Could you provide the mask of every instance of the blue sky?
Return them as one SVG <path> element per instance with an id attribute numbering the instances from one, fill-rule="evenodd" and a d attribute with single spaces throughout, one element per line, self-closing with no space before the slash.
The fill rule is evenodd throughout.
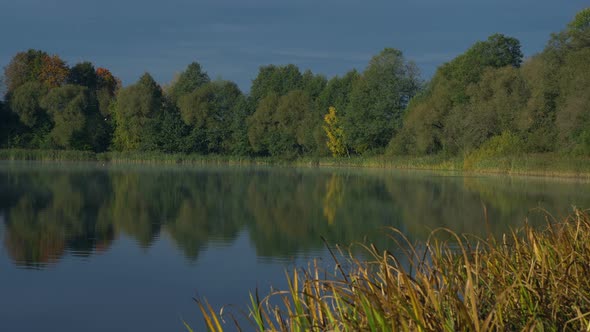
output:
<path id="1" fill-rule="evenodd" d="M 363 70 L 371 57 L 387 46 L 397 48 L 418 64 L 425 78 L 431 77 L 437 66 L 461 53 L 476 41 L 497 32 L 519 38 L 526 57 L 542 50 L 551 32 L 562 30 L 578 11 L 590 5 L 587 0 L 388 0 L 290 0 L 29 0 L 0 0 L 0 66 L 5 66 L 16 52 L 32 48 L 58 54 L 71 64 L 81 61 L 91 61 L 96 65 L 108 68 L 126 84 L 133 83 L 144 72 L 149 72 L 163 85 L 194 60 L 200 62 L 212 78 L 221 78 L 235 81 L 246 91 L 261 65 L 294 63 L 303 70 L 308 69 L 328 76 L 341 75 L 353 68 Z"/>

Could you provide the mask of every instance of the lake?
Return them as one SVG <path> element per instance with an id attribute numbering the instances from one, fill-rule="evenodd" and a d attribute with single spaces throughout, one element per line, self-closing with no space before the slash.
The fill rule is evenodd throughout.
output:
<path id="1" fill-rule="evenodd" d="M 576 180 L 478 175 L 391 170 L 264 167 L 208 167 L 6 162 L 0 162 L 0 331 L 183 331 L 183 319 L 197 329 L 202 326 L 198 308 L 192 297 L 206 297 L 213 306 L 231 305 L 235 312 L 247 306 L 249 292 L 258 288 L 263 295 L 273 286 L 284 287 L 285 270 L 306 266 L 309 259 L 319 258 L 329 266 L 330 256 L 322 237 L 332 246 L 370 241 L 383 248 L 391 245 L 385 235 L 389 226 L 404 232 L 411 242 L 425 240 L 432 230 L 441 227 L 482 236 L 499 235 L 523 224 L 526 217 L 532 225 L 542 225 L 548 212 L 558 218 L 572 211 L 572 207 L 590 207 L 590 184 Z"/>

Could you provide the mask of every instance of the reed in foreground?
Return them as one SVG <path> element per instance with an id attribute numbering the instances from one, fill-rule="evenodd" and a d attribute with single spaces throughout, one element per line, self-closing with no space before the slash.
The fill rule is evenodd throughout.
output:
<path id="1" fill-rule="evenodd" d="M 400 256 L 371 246 L 365 247 L 372 259 L 358 259 L 351 253 L 344 262 L 334 256 L 337 270 L 330 278 L 313 262 L 308 269 L 295 270 L 288 277 L 288 290 L 273 291 L 266 297 L 251 296 L 250 321 L 258 331 L 522 331 L 554 331 L 559 330 L 590 331 L 590 218 L 587 211 L 576 210 L 573 214 L 560 222 L 550 222 L 544 230 L 533 229 L 527 225 L 498 240 L 492 239 L 485 240 L 456 234 L 444 229 L 435 231 L 427 242 L 417 247 L 411 246 L 397 230 L 391 230 L 390 237 L 407 253 L 403 265 Z M 242 330 L 232 318 L 223 324 L 226 314 L 220 315 L 203 300 L 197 300 L 209 331 L 221 331 L 225 328 Z M 446 240 L 442 241 L 441 233 L 445 234 Z"/>

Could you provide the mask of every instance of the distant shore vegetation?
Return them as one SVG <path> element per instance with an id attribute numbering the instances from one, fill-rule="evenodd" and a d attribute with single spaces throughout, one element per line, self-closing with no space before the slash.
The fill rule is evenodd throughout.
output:
<path id="1" fill-rule="evenodd" d="M 292 64 L 261 66 L 247 95 L 232 81 L 212 80 L 198 62 L 193 62 L 170 83 L 162 87 L 147 73 L 127 87 L 107 68 L 96 68 L 91 62 L 80 62 L 71 66 L 58 56 L 39 50 L 18 52 L 4 68 L 4 99 L 0 104 L 0 148 L 7 150 L 86 151 L 92 153 L 132 153 L 225 156 L 236 158 L 271 158 L 279 160 L 347 158 L 435 157 L 451 161 L 459 159 L 463 169 L 476 169 L 488 160 L 534 155 L 565 156 L 585 161 L 590 157 L 590 7 L 579 12 L 563 31 L 552 34 L 544 50 L 524 60 L 519 40 L 499 33 L 476 43 L 456 58 L 440 66 L 430 81 L 423 81 L 416 65 L 399 50 L 388 47 L 372 58 L 362 73 L 356 70 L 331 78 L 305 71 Z"/>

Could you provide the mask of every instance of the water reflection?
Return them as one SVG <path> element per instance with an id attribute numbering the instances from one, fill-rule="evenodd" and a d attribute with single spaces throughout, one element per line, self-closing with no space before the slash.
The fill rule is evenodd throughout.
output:
<path id="1" fill-rule="evenodd" d="M 253 168 L 172 168 L 82 165 L 1 164 L 0 170 L 0 221 L 4 224 L 3 243 L 14 263 L 21 267 L 42 268 L 59 260 L 64 254 L 87 255 L 106 250 L 120 236 L 132 237 L 139 246 L 148 247 L 160 236 L 165 234 L 170 237 L 187 259 L 196 260 L 202 250 L 214 243 L 231 244 L 242 231 L 246 231 L 259 257 L 283 259 L 323 248 L 322 235 L 331 243 L 347 244 L 368 239 L 384 246 L 387 239 L 381 235 L 384 226 L 393 226 L 403 231 L 411 241 L 423 239 L 436 227 L 447 227 L 459 232 L 482 234 L 488 231 L 499 234 L 521 223 L 527 215 L 533 223 L 542 222 L 541 213 L 532 213 L 530 209 L 539 206 L 557 215 L 565 215 L 573 206 L 590 207 L 590 191 L 586 183 L 540 179 L 504 178 L 488 176 L 464 177 L 410 172 Z M 485 225 L 482 205 L 487 207 L 489 225 Z"/>

